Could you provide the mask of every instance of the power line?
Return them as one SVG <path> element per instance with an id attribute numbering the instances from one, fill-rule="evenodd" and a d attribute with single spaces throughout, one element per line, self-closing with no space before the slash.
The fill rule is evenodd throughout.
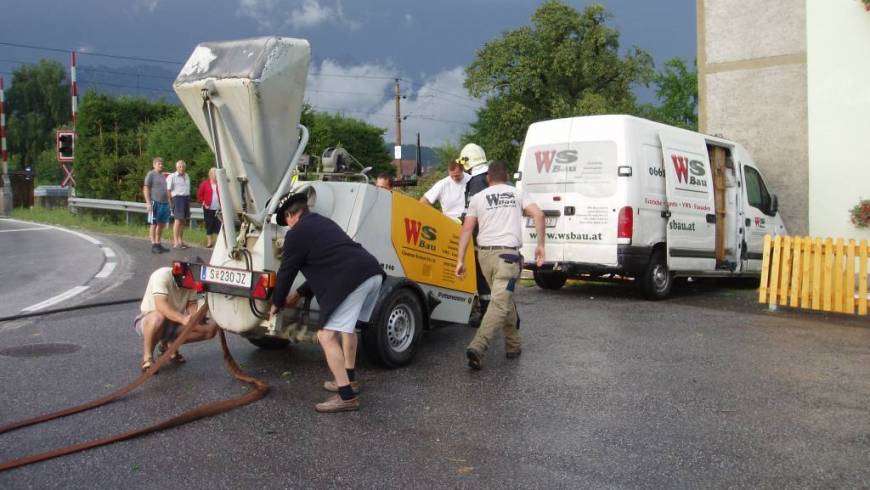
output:
<path id="1" fill-rule="evenodd" d="M 184 62 L 179 61 L 150 58 L 102 53 L 96 52 L 82 51 L 76 53 L 83 55 L 107 58 L 160 63 L 179 65 L 183 65 Z M 0 42 L 0 45 L 5 46 L 21 48 L 47 51 L 65 53 L 69 53 L 74 50 L 42 46 L 4 42 Z"/>

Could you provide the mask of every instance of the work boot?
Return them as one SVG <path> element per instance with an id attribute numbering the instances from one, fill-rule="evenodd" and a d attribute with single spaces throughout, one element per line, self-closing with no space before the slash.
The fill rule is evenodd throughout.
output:
<path id="1" fill-rule="evenodd" d="M 323 388 L 327 391 L 337 393 L 338 391 L 338 386 L 334 380 L 324 381 Z M 350 385 L 354 393 L 357 394 L 359 393 L 359 381 L 351 381 Z"/>
<path id="2" fill-rule="evenodd" d="M 477 351 L 473 349 L 469 348 L 466 352 L 466 356 L 468 360 L 468 365 L 470 369 L 477 370 L 481 370 L 482 367 L 481 362 L 481 354 Z"/>
<path id="3" fill-rule="evenodd" d="M 347 411 L 355 411 L 359 409 L 360 403 L 358 396 L 348 400 L 344 400 L 338 395 L 334 395 L 322 403 L 315 404 L 316 411 L 322 413 L 333 413 Z"/>
<path id="4" fill-rule="evenodd" d="M 521 348 L 516 350 L 510 351 L 506 351 L 505 356 L 508 359 L 514 359 L 519 358 L 522 352 Z"/>

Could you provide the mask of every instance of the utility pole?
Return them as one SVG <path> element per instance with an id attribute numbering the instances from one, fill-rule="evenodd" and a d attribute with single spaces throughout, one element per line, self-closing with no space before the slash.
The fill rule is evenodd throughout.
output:
<path id="1" fill-rule="evenodd" d="M 396 138 L 394 156 L 395 160 L 396 174 L 397 177 L 401 177 L 401 148 L 402 144 L 401 129 L 401 122 L 400 101 L 401 97 L 400 84 L 400 78 L 395 78 L 395 101 L 396 123 Z"/>
<path id="2" fill-rule="evenodd" d="M 0 77 L 0 161 L 2 161 L 2 172 L 0 184 L 0 214 L 10 214 L 13 203 L 11 182 L 8 175 L 8 155 L 6 137 L 5 106 L 3 77 Z"/>

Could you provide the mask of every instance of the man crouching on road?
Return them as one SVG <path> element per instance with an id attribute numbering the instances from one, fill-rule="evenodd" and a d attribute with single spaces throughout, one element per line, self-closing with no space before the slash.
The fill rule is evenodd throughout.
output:
<path id="1" fill-rule="evenodd" d="M 522 244 L 523 214 L 533 217 L 537 234 L 537 245 L 535 251 L 536 264 L 540 267 L 544 262 L 544 247 L 545 225 L 544 214 L 536 204 L 519 195 L 515 188 L 507 184 L 507 169 L 504 161 L 496 161 L 489 164 L 487 179 L 489 187 L 475 194 L 470 201 L 460 235 L 459 248 L 455 273 L 461 278 L 465 273 L 465 252 L 475 226 L 479 225 L 477 240 L 477 257 L 483 275 L 491 289 L 492 298 L 475 337 L 468 346 L 466 353 L 469 367 L 478 371 L 497 329 L 501 328 L 504 334 L 506 358 L 516 359 L 521 353 L 521 340 L 518 327 L 518 319 L 513 293 L 522 270 L 522 259 L 518 251 Z"/>
<path id="2" fill-rule="evenodd" d="M 277 274 L 277 282 L 272 299 L 271 315 L 277 314 L 281 307 L 294 307 L 302 296 L 310 297 L 313 293 L 319 303 L 322 328 L 317 336 L 335 381 L 324 382 L 324 390 L 338 393 L 314 407 L 319 412 L 327 413 L 357 410 L 360 403 L 357 395 L 359 386 L 355 378 L 355 364 L 357 344 L 356 325 L 361 315 L 369 316 L 374 308 L 384 275 L 378 260 L 350 238 L 334 221 L 308 210 L 307 195 L 296 194 L 287 197 L 279 206 L 275 220 L 279 225 L 290 227 L 285 236 L 281 264 Z M 300 270 L 308 281 L 295 292 L 289 292 Z"/>
<path id="3" fill-rule="evenodd" d="M 142 370 L 145 371 L 153 365 L 154 361 L 152 354 L 159 341 L 158 354 L 159 356 L 177 336 L 180 327 L 187 323 L 197 310 L 196 293 L 192 290 L 179 287 L 176 283 L 170 267 L 162 267 L 154 271 L 150 277 L 140 307 L 140 313 L 134 321 L 134 328 L 143 338 L 143 357 Z M 217 325 L 210 321 L 194 326 L 185 343 L 196 342 L 213 338 L 217 332 Z M 186 361 L 178 350 L 171 359 L 180 365 Z M 202 263 L 202 258 L 195 257 L 184 261 Z"/>

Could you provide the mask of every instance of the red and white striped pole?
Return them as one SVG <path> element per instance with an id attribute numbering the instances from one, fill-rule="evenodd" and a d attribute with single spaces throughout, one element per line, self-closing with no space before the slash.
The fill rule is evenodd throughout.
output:
<path id="1" fill-rule="evenodd" d="M 11 182 L 8 175 L 8 154 L 6 136 L 5 101 L 4 90 L 4 80 L 0 76 L 0 161 L 2 161 L 0 180 L 0 213 L 7 214 L 10 212 L 13 204 Z"/>
<path id="2" fill-rule="evenodd" d="M 77 119 L 77 111 L 78 107 L 77 100 L 77 89 L 76 66 L 76 52 L 72 50 L 71 55 L 71 65 L 70 69 L 71 77 L 71 98 L 72 102 L 71 106 L 72 112 L 72 120 L 73 128 L 74 130 L 76 125 Z"/>
<path id="3" fill-rule="evenodd" d="M 4 177 L 8 174 L 8 156 L 6 136 L 5 102 L 4 91 L 4 82 L 2 77 L 0 77 L 0 159 L 2 159 L 2 173 Z"/>

